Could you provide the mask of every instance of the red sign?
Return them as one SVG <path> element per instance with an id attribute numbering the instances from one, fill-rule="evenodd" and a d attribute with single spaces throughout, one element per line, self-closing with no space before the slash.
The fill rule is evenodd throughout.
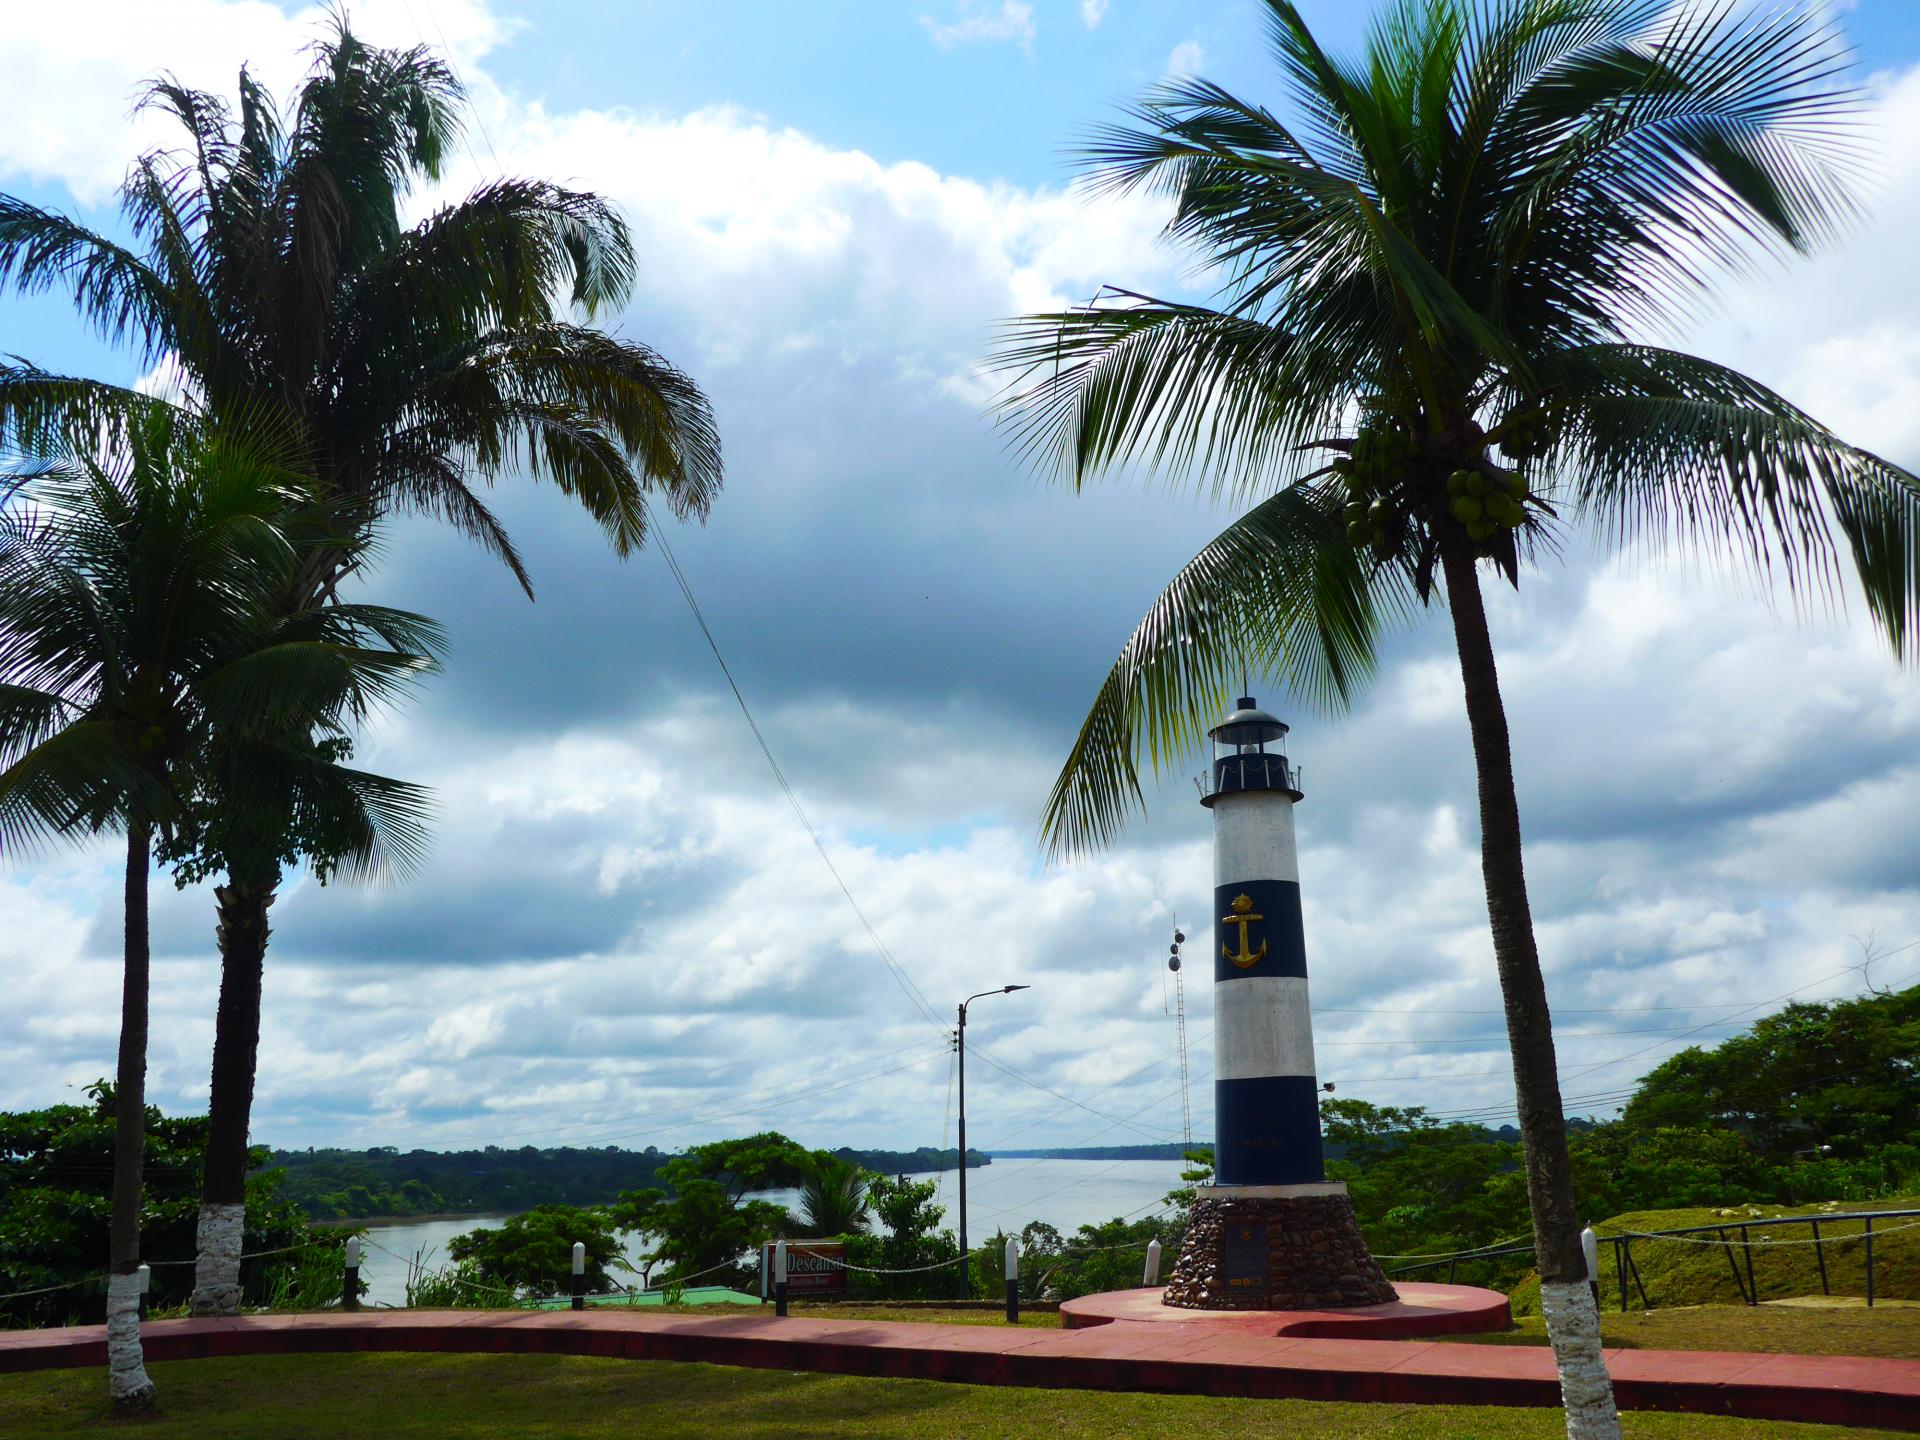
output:
<path id="1" fill-rule="evenodd" d="M 847 1290 L 846 1247 L 841 1242 L 789 1241 L 787 1245 L 789 1295 L 843 1294 Z M 771 1296 L 774 1272 L 775 1243 L 764 1245 L 761 1261 L 763 1295 Z"/>

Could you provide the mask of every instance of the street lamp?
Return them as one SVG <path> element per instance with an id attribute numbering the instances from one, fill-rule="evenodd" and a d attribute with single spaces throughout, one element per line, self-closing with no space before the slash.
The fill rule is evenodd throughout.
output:
<path id="1" fill-rule="evenodd" d="M 965 1031 L 968 1007 L 974 1000 L 991 995 L 1006 994 L 1031 988 L 1026 985 L 1010 984 L 999 988 L 969 996 L 959 1004 L 956 1042 L 958 1058 L 959 1106 L 958 1130 L 959 1158 L 959 1240 L 961 1252 L 961 1275 L 964 1295 L 970 1292 L 970 1254 L 967 1230 L 967 1153 L 965 1091 Z"/>

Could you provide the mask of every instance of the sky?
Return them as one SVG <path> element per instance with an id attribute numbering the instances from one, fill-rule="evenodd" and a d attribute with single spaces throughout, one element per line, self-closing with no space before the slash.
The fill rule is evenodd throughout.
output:
<path id="1" fill-rule="evenodd" d="M 475 123 L 440 189 L 413 197 L 416 215 L 504 172 L 598 189 L 623 207 L 642 259 L 633 301 L 610 324 L 688 369 L 714 399 L 728 476 L 709 522 L 662 530 L 819 843 L 784 797 L 656 546 L 623 562 L 555 492 L 507 479 L 493 495 L 533 571 L 533 603 L 486 557 L 423 522 L 395 526 L 369 593 L 443 619 L 453 640 L 447 672 L 362 738 L 365 765 L 432 785 L 439 808 L 432 858 L 406 885 L 321 887 L 296 875 L 274 910 L 253 1137 L 273 1145 L 681 1144 L 777 1127 L 814 1146 L 952 1143 L 952 1006 L 1008 982 L 1033 988 L 977 1002 L 969 1022 L 969 1140 L 982 1148 L 1177 1140 L 1183 1113 L 1165 947 L 1177 918 L 1205 955 L 1211 890 L 1208 820 L 1189 781 L 1201 758 L 1173 767 L 1111 851 L 1050 866 L 1035 842 L 1041 803 L 1101 677 L 1159 586 L 1230 517 L 1182 486 L 1123 479 L 1074 493 L 1025 467 L 993 425 L 982 358 L 1000 318 L 1086 299 L 1102 284 L 1197 295 L 1189 260 L 1161 243 L 1157 201 L 1094 201 L 1072 189 L 1074 143 L 1167 73 L 1196 73 L 1260 98 L 1277 93 L 1251 0 L 930 0 L 822 5 L 362 0 L 351 18 L 370 40 L 444 47 L 473 94 Z M 1489 600 L 1515 751 L 1533 902 L 1570 1112 L 1606 1115 L 1648 1067 L 1797 999 L 1858 994 L 1867 947 L 1880 983 L 1920 971 L 1920 679 L 1891 660 L 1858 605 L 1804 611 L 1749 584 L 1654 553 L 1614 554 L 1577 536 L 1563 557 Z M 1513 1099 L 1478 869 L 1474 783 L 1456 664 L 1439 614 L 1391 637 L 1378 679 L 1348 714 L 1319 713 L 1266 682 L 1306 778 L 1297 820 L 1320 1073 L 1344 1096 L 1500 1122 Z M 1920 317 L 1909 238 L 1920 223 L 1920 12 L 1902 0 L 1859 0 L 1839 17 L 1858 54 L 1876 173 L 1865 219 L 1823 255 L 1725 286 L 1721 304 L 1676 341 L 1758 375 L 1856 442 L 1920 465 Z M 128 160 L 169 135 L 130 100 L 154 72 L 229 91 L 241 63 L 284 92 L 325 13 L 255 0 L 74 1 L 12 14 L 0 40 L 0 188 L 109 230 Z M 120 862 L 109 844 L 0 865 L 0 1109 L 67 1101 L 112 1069 L 117 1030 Z M 204 1107 L 217 977 L 209 893 L 157 886 L 150 1098 L 169 1111 Z M 0 296 L 0 349 L 53 368 L 132 382 L 144 365 L 77 327 L 60 297 Z M 1211 1007 L 1202 964 L 1188 993 L 1194 1135 L 1211 1134 Z M 1332 45 L 1354 44 L 1364 7 L 1324 0 L 1302 7 Z"/>

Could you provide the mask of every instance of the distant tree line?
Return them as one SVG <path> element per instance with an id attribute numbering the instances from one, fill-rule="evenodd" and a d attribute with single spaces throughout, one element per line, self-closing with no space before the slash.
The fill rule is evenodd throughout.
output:
<path id="1" fill-rule="evenodd" d="M 578 1207 L 612 1204 L 622 1193 L 654 1186 L 673 1187 L 661 1172 L 677 1156 L 650 1146 L 641 1151 L 614 1147 L 488 1147 L 463 1151 L 407 1150 L 389 1146 L 360 1150 L 336 1149 L 274 1150 L 269 1163 L 285 1172 L 281 1192 L 314 1219 L 332 1220 L 526 1210 L 548 1203 Z M 912 1151 L 838 1149 L 827 1153 L 862 1170 L 899 1175 L 954 1169 L 959 1152 L 922 1146 Z M 970 1167 L 991 1163 L 985 1154 L 969 1150 Z"/>

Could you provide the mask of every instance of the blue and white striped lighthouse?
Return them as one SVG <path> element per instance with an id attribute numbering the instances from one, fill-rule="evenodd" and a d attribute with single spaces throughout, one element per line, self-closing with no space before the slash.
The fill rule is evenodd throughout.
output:
<path id="1" fill-rule="evenodd" d="M 1284 748 L 1288 726 L 1243 696 L 1234 711 L 1210 731 L 1214 749 L 1210 787 L 1202 800 L 1214 816 L 1216 1187 L 1315 1185 L 1324 1181 L 1293 806 L 1304 797 Z"/>
<path id="2" fill-rule="evenodd" d="M 1243 696 L 1234 711 L 1211 730 L 1213 762 L 1202 800 L 1214 815 L 1215 1174 L 1212 1185 L 1198 1186 L 1180 1254 L 1161 1299 L 1182 1309 L 1283 1311 L 1381 1305 L 1396 1301 L 1396 1292 L 1368 1250 L 1343 1182 L 1327 1182 L 1323 1167 L 1293 806 L 1304 797 L 1284 746 L 1288 726 Z"/>

